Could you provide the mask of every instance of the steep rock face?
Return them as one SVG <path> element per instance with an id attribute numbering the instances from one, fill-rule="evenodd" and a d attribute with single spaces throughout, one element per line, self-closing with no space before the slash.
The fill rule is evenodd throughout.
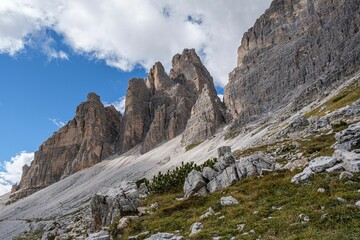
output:
<path id="1" fill-rule="evenodd" d="M 24 197 L 59 180 L 64 177 L 80 170 L 94 165 L 102 160 L 111 156 L 118 152 L 120 128 L 122 122 L 122 118 L 119 112 L 112 106 L 105 108 L 96 94 L 90 93 L 86 102 L 81 103 L 77 108 L 75 118 L 69 122 L 40 146 L 39 150 L 35 154 L 34 159 L 30 167 L 24 166 L 21 181 L 17 189 L 21 189 L 12 194 L 13 199 Z"/>
<path id="2" fill-rule="evenodd" d="M 300 106 L 308 101 L 338 80 L 342 76 L 357 70 L 360 63 L 360 35 L 359 31 L 360 23 L 360 5 L 358 0 L 351 0 L 347 1 L 341 0 L 332 1 L 324 0 L 274 0 L 269 9 L 257 20 L 256 24 L 245 33 L 238 51 L 238 65 L 230 75 L 229 83 L 225 88 L 224 101 L 230 113 L 236 118 L 243 120 L 248 120 L 253 116 L 272 111 L 294 99 L 295 105 Z"/>
<path id="3" fill-rule="evenodd" d="M 188 144 L 202 141 L 213 135 L 216 130 L 224 121 L 223 113 L 224 107 L 216 93 L 212 78 L 196 53 L 194 49 L 185 49 L 182 54 L 175 55 L 172 62 L 173 66 L 169 77 L 166 73 L 161 63 L 157 62 L 150 71 L 148 76 L 145 80 L 139 79 L 130 81 L 126 101 L 124 137 L 122 150 L 125 151 L 141 143 L 141 152 L 147 152 L 163 142 L 173 138 L 185 131 L 186 133 L 183 143 Z"/>
<path id="4" fill-rule="evenodd" d="M 138 144 L 141 143 L 149 128 L 150 122 L 149 104 L 150 98 L 150 94 L 148 89 L 143 79 L 131 79 L 128 84 L 128 87 L 126 97 L 126 102 L 124 122 L 124 139 L 122 143 L 122 153 L 127 151 Z"/>

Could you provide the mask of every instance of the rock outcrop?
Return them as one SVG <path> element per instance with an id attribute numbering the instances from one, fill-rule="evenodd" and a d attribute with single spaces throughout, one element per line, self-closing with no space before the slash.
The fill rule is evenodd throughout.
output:
<path id="1" fill-rule="evenodd" d="M 141 205 L 139 194 L 135 183 L 126 182 L 122 182 L 118 188 L 111 188 L 104 192 L 100 192 L 93 197 L 92 198 L 90 203 L 93 221 L 93 226 L 94 230 L 100 230 L 102 226 L 106 226 L 114 222 L 114 220 L 118 220 L 122 216 L 132 214 L 136 214 L 138 211 L 138 209 Z"/>
<path id="2" fill-rule="evenodd" d="M 75 118 L 69 122 L 41 145 L 39 149 L 36 153 L 33 161 L 30 166 L 25 165 L 23 168 L 23 174 L 20 183 L 17 188 L 17 191 L 13 192 L 11 196 L 11 201 L 24 197 L 55 182 L 56 182 L 69 175 L 83 169 L 94 165 L 102 160 L 107 158 L 119 152 L 120 131 L 122 122 L 122 115 L 112 106 L 106 107 L 100 102 L 100 97 L 93 93 L 89 93 L 86 101 L 80 104 L 77 108 Z"/>
<path id="3" fill-rule="evenodd" d="M 224 103 L 233 117 L 241 121 L 249 121 L 253 117 L 273 111 L 293 101 L 294 110 L 311 101 L 320 94 L 324 94 L 326 89 L 344 76 L 358 70 L 360 63 L 360 18 L 359 14 L 360 8 L 358 0 L 336 1 L 320 0 L 316 1 L 294 0 L 274 0 L 269 8 L 244 35 L 238 51 L 238 63 L 236 68 L 230 73 L 229 82 L 225 88 L 224 95 Z"/>
<path id="4" fill-rule="evenodd" d="M 202 173 L 195 170 L 193 170 L 187 175 L 183 189 L 185 199 L 197 194 L 203 195 L 223 189 L 230 186 L 243 179 L 250 177 L 262 175 L 264 171 L 272 171 L 274 168 L 274 161 L 262 153 L 258 153 L 238 159 L 236 162 L 231 152 L 231 148 L 227 146 L 218 149 L 219 156 L 218 161 L 214 166 L 217 171 L 207 168 L 203 169 Z"/>

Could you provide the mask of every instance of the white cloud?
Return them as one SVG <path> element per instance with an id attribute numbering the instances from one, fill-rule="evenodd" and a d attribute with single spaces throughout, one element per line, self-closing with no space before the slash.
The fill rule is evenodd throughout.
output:
<path id="1" fill-rule="evenodd" d="M 20 182 L 22 173 L 22 168 L 25 164 L 30 165 L 31 162 L 34 158 L 34 153 L 30 152 L 27 152 L 23 151 L 18 154 L 14 157 L 11 158 L 10 161 L 6 161 L 4 164 L 4 171 L 0 173 L 0 195 L 2 195 L 10 191 L 13 184 L 18 183 Z"/>
<path id="2" fill-rule="evenodd" d="M 48 120 L 52 122 L 54 124 L 59 128 L 63 127 L 64 125 L 65 127 L 65 123 L 58 119 L 54 118 L 48 118 Z"/>
<path id="3" fill-rule="evenodd" d="M 122 97 L 121 97 L 117 100 L 111 103 L 104 102 L 104 105 L 107 106 L 113 105 L 117 111 L 118 111 L 122 114 L 124 114 L 125 110 L 125 102 L 126 98 L 124 96 Z"/>
<path id="4" fill-rule="evenodd" d="M 76 1 L 64 0 L 55 0 L 51 1 L 41 0 L 5 0 L 0 2 L 0 14 L 2 18 L 0 24 L 0 53 L 14 54 L 22 49 L 37 32 L 45 28 L 52 29 L 64 37 L 64 43 L 78 53 L 88 57 L 103 60 L 109 65 L 127 71 L 131 71 L 137 63 L 149 69 L 155 61 L 161 61 L 168 71 L 171 65 L 171 59 L 174 54 L 181 52 L 185 48 L 194 48 L 203 53 L 204 63 L 212 74 L 217 85 L 224 86 L 228 80 L 228 74 L 236 65 L 236 53 L 241 41 L 242 35 L 264 11 L 270 4 L 271 0 L 200 0 L 196 1 L 188 0 L 181 1 L 161 0 L 152 0 L 146 1 L 136 0 L 126 1 L 110 0 L 106 1 L 98 0 L 80 0 Z M 56 54 L 49 54 L 58 58 L 67 59 L 67 55 L 54 49 Z"/>

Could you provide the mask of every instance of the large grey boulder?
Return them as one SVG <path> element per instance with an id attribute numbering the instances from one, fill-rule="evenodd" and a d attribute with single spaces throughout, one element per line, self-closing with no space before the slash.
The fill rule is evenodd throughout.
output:
<path id="1" fill-rule="evenodd" d="M 338 159 L 342 161 L 342 165 L 345 170 L 351 172 L 360 172 L 360 154 L 355 152 L 350 152 L 346 150 L 337 150 L 334 152 L 334 156 Z"/>
<path id="2" fill-rule="evenodd" d="M 329 168 L 333 167 L 338 161 L 339 160 L 333 157 L 319 157 L 309 162 L 309 167 L 313 172 L 317 173 L 322 172 Z"/>
<path id="3" fill-rule="evenodd" d="M 124 215 L 133 214 L 138 212 L 137 208 L 141 206 L 141 203 L 139 198 L 139 194 L 135 183 L 131 182 L 121 182 L 120 186 L 116 188 L 112 188 L 108 189 L 103 192 L 99 192 L 91 199 L 90 203 L 93 221 L 93 226 L 95 230 L 99 230 L 103 226 L 111 224 L 115 219 Z"/>
<path id="4" fill-rule="evenodd" d="M 242 158 L 236 162 L 235 166 L 236 168 L 237 174 L 240 180 L 249 177 L 254 176 L 261 175 L 264 170 L 272 170 L 273 168 L 273 162 L 269 157 L 262 153 L 257 153 L 250 156 Z"/>
<path id="5" fill-rule="evenodd" d="M 221 171 L 228 167 L 229 166 L 235 163 L 235 160 L 231 152 L 227 152 L 223 154 L 225 155 L 219 157 L 218 161 L 214 166 L 214 167 L 217 171 Z"/>
<path id="6" fill-rule="evenodd" d="M 209 192 L 213 192 L 230 186 L 236 183 L 239 179 L 234 165 L 231 165 L 225 169 L 217 176 L 207 184 L 207 188 Z"/>
<path id="7" fill-rule="evenodd" d="M 340 132 L 335 135 L 336 140 L 335 149 L 341 149 L 350 150 L 355 147 L 357 146 L 359 149 L 360 143 L 360 122 L 359 122 L 350 126 L 346 129 Z"/>
<path id="8" fill-rule="evenodd" d="M 108 232 L 106 231 L 99 231 L 101 232 L 90 233 L 87 239 L 88 240 L 110 240 L 110 237 Z"/>
<path id="9" fill-rule="evenodd" d="M 186 179 L 185 178 L 185 183 L 183 188 L 185 196 L 185 198 L 187 198 L 195 194 L 196 193 L 206 185 L 205 179 L 203 177 L 201 173 L 195 170 L 192 170 L 188 175 Z"/>
<path id="10" fill-rule="evenodd" d="M 209 167 L 204 167 L 202 173 L 203 177 L 206 179 L 210 181 L 214 179 L 218 174 L 215 170 Z"/>

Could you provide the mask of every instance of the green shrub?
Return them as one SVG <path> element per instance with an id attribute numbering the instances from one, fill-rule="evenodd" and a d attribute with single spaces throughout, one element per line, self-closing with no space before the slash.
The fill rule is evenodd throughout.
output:
<path id="1" fill-rule="evenodd" d="M 209 167 L 213 168 L 216 162 L 217 162 L 217 158 L 212 158 L 203 163 L 202 165 L 198 165 L 193 162 L 191 162 L 184 164 L 182 161 L 181 165 L 172 170 L 169 170 L 165 173 L 160 172 L 152 178 L 151 182 L 147 179 L 141 179 L 136 182 L 137 186 L 144 182 L 147 186 L 150 192 L 155 193 L 172 193 L 181 191 L 184 184 L 185 180 L 189 173 L 193 170 L 202 171 L 204 167 Z"/>

